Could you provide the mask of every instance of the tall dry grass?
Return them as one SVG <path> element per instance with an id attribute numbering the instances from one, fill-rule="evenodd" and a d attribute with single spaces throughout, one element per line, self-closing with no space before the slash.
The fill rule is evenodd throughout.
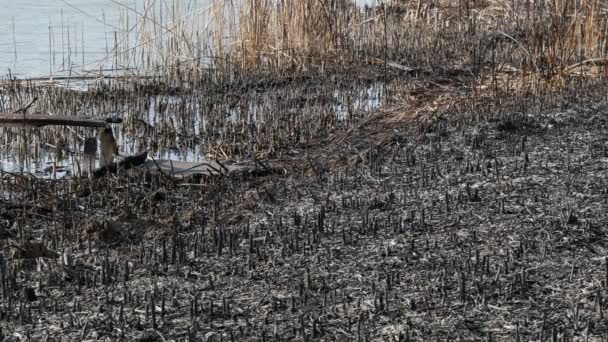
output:
<path id="1" fill-rule="evenodd" d="M 323 59 L 329 57 L 335 57 L 343 53 L 351 42 L 352 20 L 357 10 L 351 0 L 302 0 L 296 1 L 282 0 L 278 1 L 270 0 L 244 0 L 240 12 L 238 29 L 236 37 L 240 44 L 236 44 L 234 52 L 241 57 L 241 68 L 257 67 L 262 64 L 278 67 L 291 66 L 305 66 L 313 62 L 322 63 Z"/>
<path id="2" fill-rule="evenodd" d="M 608 50 L 608 2 L 604 0 L 552 0 L 511 2 L 495 0 L 493 4 L 493 10 L 509 19 L 513 28 L 523 34 L 521 39 L 509 37 L 525 52 L 526 62 L 524 71 L 532 73 L 551 83 L 562 83 L 574 75 L 581 76 L 594 76 L 603 75 L 606 71 L 606 58 Z"/>
<path id="3" fill-rule="evenodd" d="M 331 56 L 332 60 L 344 53 L 353 42 L 353 19 L 359 12 L 351 0 L 237 0 L 233 1 L 215 0 L 208 6 L 197 8 L 186 8 L 182 1 L 176 0 L 170 3 L 151 0 L 146 0 L 142 9 L 137 9 L 116 1 L 123 13 L 124 18 L 121 33 L 115 40 L 112 52 L 120 61 L 113 64 L 147 70 L 179 70 L 190 73 L 198 72 L 207 67 L 238 67 L 244 69 L 264 67 L 302 67 L 323 62 Z"/>
<path id="4" fill-rule="evenodd" d="M 173 77 L 186 74 L 196 77 L 209 69 L 272 70 L 319 68 L 335 65 L 355 66 L 364 63 L 384 64 L 388 61 L 437 73 L 453 69 L 466 69 L 483 77 L 490 70 L 494 79 L 504 70 L 517 74 L 522 85 L 537 84 L 561 85 L 576 77 L 596 77 L 605 75 L 608 47 L 608 0 L 390 0 L 375 6 L 357 7 L 352 0 L 216 0 L 204 6 L 178 0 L 145 0 L 143 8 L 133 8 L 124 3 L 116 2 L 124 13 L 123 31 L 115 40 L 113 55 L 122 60 L 115 65 L 160 73 Z"/>

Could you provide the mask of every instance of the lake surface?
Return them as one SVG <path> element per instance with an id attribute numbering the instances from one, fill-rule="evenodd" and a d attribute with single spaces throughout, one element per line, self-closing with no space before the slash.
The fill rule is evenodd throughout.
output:
<path id="1" fill-rule="evenodd" d="M 0 0 L 0 33 L 0 75 L 7 75 L 10 68 L 11 74 L 21 77 L 48 76 L 70 68 L 81 69 L 96 69 L 107 66 L 103 63 L 107 61 L 106 39 L 113 38 L 113 32 L 119 29 L 117 25 L 120 19 L 120 6 L 108 0 L 71 0 L 67 1 L 57 0 Z"/>
<path id="2" fill-rule="evenodd" d="M 160 14 L 177 13 L 174 6 L 179 5 L 179 13 L 190 19 L 200 21 L 200 15 L 206 15 L 212 0 L 37 0 L 0 0 L 0 68 L 0 76 L 12 75 L 19 77 L 41 77 L 73 74 L 82 75 L 83 70 L 97 72 L 101 69 L 106 70 L 116 68 L 133 68 L 138 66 L 118 57 L 114 48 L 117 41 L 123 51 L 131 51 L 137 48 L 135 38 L 141 28 L 138 20 L 145 11 L 150 17 L 159 18 Z"/>
<path id="3" fill-rule="evenodd" d="M 146 8 L 155 7 L 159 14 L 163 6 L 167 14 L 178 1 L 184 14 L 200 13 L 208 8 L 213 0 L 34 0 L 0 0 L 0 76 L 13 75 L 21 78 L 66 75 L 69 70 L 81 75 L 83 70 L 96 71 L 103 69 L 111 69 L 117 64 L 113 49 L 116 31 L 119 40 L 124 37 L 128 27 L 134 33 L 135 17 Z M 357 0 L 357 4 L 371 3 L 371 0 Z M 132 46 L 123 41 L 124 46 Z"/>

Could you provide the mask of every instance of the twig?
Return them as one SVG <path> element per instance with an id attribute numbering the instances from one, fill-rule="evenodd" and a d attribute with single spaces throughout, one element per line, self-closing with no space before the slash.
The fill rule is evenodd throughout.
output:
<path id="1" fill-rule="evenodd" d="M 268 290 L 260 300 L 257 304 L 256 307 L 259 307 L 267 296 L 268 296 L 269 293 L 270 295 L 271 289 L 270 284 L 268 284 Z"/>
<path id="2" fill-rule="evenodd" d="M 221 170 L 214 167 L 210 164 L 208 163 L 203 164 L 208 167 L 217 173 L 221 176 L 224 176 L 223 172 Z"/>
<path id="3" fill-rule="evenodd" d="M 34 97 L 26 106 L 21 108 L 16 111 L 16 113 L 21 113 L 25 114 L 28 109 L 38 100 L 38 97 Z"/>
<path id="4" fill-rule="evenodd" d="M 220 159 L 215 158 L 215 162 L 220 165 L 220 167 L 226 171 L 226 175 L 227 174 L 229 173 L 229 169 L 224 166 L 219 160 Z"/>
<path id="5" fill-rule="evenodd" d="M 80 340 L 84 340 L 85 332 L 86 334 L 86 328 L 87 330 L 90 315 L 88 316 L 87 317 L 85 323 L 82 329 L 81 334 Z"/>
<path id="6" fill-rule="evenodd" d="M 154 163 L 157 168 L 158 172 L 162 175 L 169 179 L 173 182 L 175 182 L 175 179 L 172 177 L 164 173 L 161 168 L 153 157 L 150 157 L 150 158 Z"/>
<path id="7" fill-rule="evenodd" d="M 153 330 L 154 332 L 159 335 L 159 337 L 163 340 L 161 341 L 167 342 L 167 341 L 164 337 L 158 330 L 154 329 Z"/>
<path id="8" fill-rule="evenodd" d="M 320 173 L 315 167 L 312 161 L 308 152 L 306 153 L 307 159 L 308 161 L 310 166 L 315 173 L 319 178 L 320 182 L 322 179 L 322 177 Z"/>
<path id="9" fill-rule="evenodd" d="M 266 172 L 271 173 L 271 171 L 268 166 L 267 166 L 261 161 L 256 158 L 254 154 L 254 161 L 262 166 Z"/>

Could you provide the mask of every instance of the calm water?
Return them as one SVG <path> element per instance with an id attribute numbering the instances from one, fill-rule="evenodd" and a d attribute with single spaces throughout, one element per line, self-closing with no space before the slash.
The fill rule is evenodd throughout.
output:
<path id="1" fill-rule="evenodd" d="M 154 8 L 157 15 L 162 5 L 166 14 L 174 2 L 180 2 L 183 14 L 200 13 L 208 8 L 212 0 L 34 0 L 0 0 L 0 76 L 5 76 L 9 73 L 21 77 L 31 77 L 66 74 L 69 69 L 80 72 L 84 70 L 97 71 L 114 67 L 114 58 L 115 32 L 119 42 L 128 30 L 131 38 L 136 34 L 138 26 L 134 18 L 143 12 L 145 7 Z M 121 43 L 129 48 L 135 44 L 123 40 Z M 119 67 L 126 66 L 119 63 Z"/>
<path id="2" fill-rule="evenodd" d="M 165 13 L 171 12 L 169 8 L 176 2 L 180 3 L 184 14 L 200 13 L 207 10 L 213 0 L 0 0 L 0 76 L 7 76 L 10 70 L 12 75 L 20 77 L 30 77 L 66 75 L 68 70 L 73 70 L 81 74 L 83 70 L 97 71 L 114 67 L 114 54 L 113 50 L 115 31 L 120 40 L 126 27 L 134 28 L 136 14 L 142 12 L 146 6 L 153 5 L 159 12 L 161 6 L 165 6 Z M 356 0 L 358 4 L 370 3 L 374 0 Z M 119 62 L 119 67 L 126 67 Z"/>
<path id="3" fill-rule="evenodd" d="M 120 9 L 109 0 L 70 0 L 66 1 L 56 0 L 0 0 L 0 51 L 0 75 L 7 75 L 10 68 L 11 74 L 23 77 L 44 76 L 72 67 L 82 69 L 83 60 L 91 69 L 97 69 L 101 66 L 105 67 L 103 62 L 106 58 L 106 37 L 110 38 L 118 28 Z M 51 47 L 55 52 L 51 53 Z"/>

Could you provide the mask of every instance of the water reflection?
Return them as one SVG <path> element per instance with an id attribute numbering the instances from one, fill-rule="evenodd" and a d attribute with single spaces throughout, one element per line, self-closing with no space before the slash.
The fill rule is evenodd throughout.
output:
<path id="1" fill-rule="evenodd" d="M 202 94 L 150 96 L 137 104 L 126 103 L 111 112 L 104 111 L 105 101 L 87 110 L 96 115 L 123 117 L 123 124 L 112 125 L 122 155 L 130 155 L 149 150 L 149 156 L 158 159 L 168 159 L 189 162 L 198 162 L 206 159 L 205 151 L 209 143 L 232 142 L 237 136 L 245 140 L 255 136 L 255 132 L 267 126 L 290 120 L 317 120 L 321 117 L 334 116 L 336 125 L 344 125 L 363 116 L 367 112 L 378 108 L 382 105 L 383 85 L 378 82 L 342 90 L 333 90 L 326 92 L 322 89 L 303 95 L 297 91 L 279 95 L 273 91 L 266 93 L 245 95 L 236 102 L 210 98 Z M 54 127 L 50 128 L 34 128 L 27 130 L 13 130 L 11 135 L 7 137 L 4 145 L 0 147 L 0 170 L 21 174 L 31 173 L 38 177 L 58 178 L 79 175 L 84 168 L 82 164 L 82 143 L 86 137 L 95 136 L 96 130 L 88 128 Z M 48 143 L 49 138 L 58 141 L 55 146 Z M 94 166 L 99 166 L 98 160 Z"/>

